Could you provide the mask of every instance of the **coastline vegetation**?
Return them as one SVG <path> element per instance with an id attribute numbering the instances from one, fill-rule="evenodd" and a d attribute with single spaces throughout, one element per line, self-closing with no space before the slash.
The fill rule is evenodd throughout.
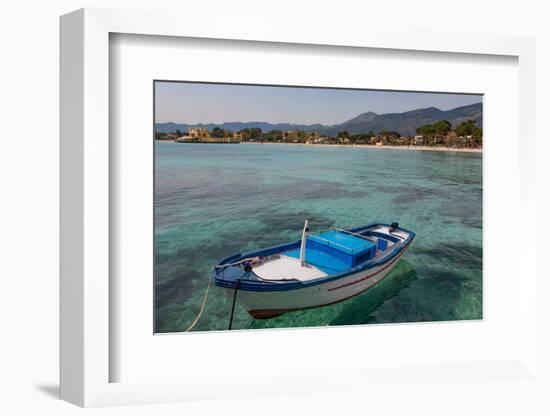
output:
<path id="1" fill-rule="evenodd" d="M 322 135 L 317 132 L 298 130 L 289 131 L 275 130 L 264 132 L 259 128 L 247 128 L 234 132 L 230 130 L 216 127 L 210 132 L 206 129 L 198 129 L 190 128 L 188 133 L 184 134 L 179 130 L 169 133 L 155 132 L 155 139 L 161 141 L 223 143 L 255 142 L 260 143 L 277 143 L 347 145 L 395 146 L 436 147 L 454 149 L 481 149 L 483 141 L 483 134 L 482 129 L 477 127 L 474 120 L 466 120 L 457 125 L 454 129 L 448 120 L 440 120 L 430 124 L 423 125 L 416 128 L 416 136 L 407 136 L 395 131 L 382 131 L 375 133 L 371 131 L 364 133 L 351 133 L 346 130 L 338 132 L 334 135 Z"/>

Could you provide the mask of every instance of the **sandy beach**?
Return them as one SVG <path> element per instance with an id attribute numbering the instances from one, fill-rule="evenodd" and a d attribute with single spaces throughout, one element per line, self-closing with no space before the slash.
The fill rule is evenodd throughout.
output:
<path id="1" fill-rule="evenodd" d="M 483 153 L 483 148 L 450 148 L 444 147 L 422 146 L 383 146 L 359 144 L 357 145 L 346 144 L 348 145 L 340 144 L 315 144 L 293 143 L 276 143 L 246 142 L 241 142 L 241 144 L 251 145 L 272 144 L 282 145 L 301 146 L 333 147 L 340 147 L 349 148 L 351 147 L 375 149 L 390 149 L 403 150 L 426 151 L 451 152 L 474 153 Z"/>

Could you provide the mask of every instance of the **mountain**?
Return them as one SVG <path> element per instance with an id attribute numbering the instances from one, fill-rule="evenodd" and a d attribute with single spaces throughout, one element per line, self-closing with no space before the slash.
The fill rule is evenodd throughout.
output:
<path id="1" fill-rule="evenodd" d="M 219 124 L 210 123 L 206 124 L 158 123 L 154 126 L 157 132 L 173 132 L 177 129 L 185 133 L 189 127 L 205 127 L 211 130 L 215 127 L 236 131 L 246 128 L 260 128 L 265 132 L 276 129 L 285 131 L 292 130 L 298 130 L 315 131 L 321 134 L 334 135 L 345 130 L 352 134 L 385 131 L 396 131 L 403 135 L 414 135 L 416 128 L 440 120 L 448 120 L 454 128 L 463 121 L 473 119 L 478 127 L 482 128 L 482 102 L 464 106 L 448 110 L 441 110 L 435 107 L 423 108 L 400 113 L 377 114 L 373 112 L 366 112 L 342 123 L 328 126 L 319 124 L 307 125 L 284 123 L 252 122 L 227 122 Z"/>
<path id="2" fill-rule="evenodd" d="M 379 115 L 373 112 L 367 112 L 361 114 L 357 116 L 352 119 L 340 124 L 339 126 L 346 127 L 352 127 L 366 123 L 370 122 L 377 117 Z"/>
<path id="3" fill-rule="evenodd" d="M 445 111 L 439 109 L 435 107 L 431 107 L 409 111 L 401 113 L 392 113 L 377 115 L 369 119 L 362 120 L 363 114 L 359 116 L 331 128 L 329 134 L 333 134 L 338 131 L 346 130 L 350 133 L 366 133 L 370 131 L 377 133 L 381 131 L 396 131 L 403 135 L 414 135 L 416 128 L 426 124 L 430 124 L 439 120 L 448 120 L 454 128 L 463 121 L 467 119 L 471 119 L 475 120 L 478 127 L 482 127 L 482 103 L 478 103 L 470 105 L 464 106 Z"/>
<path id="4" fill-rule="evenodd" d="M 193 127 L 198 127 L 207 128 L 211 131 L 216 127 L 237 131 L 247 128 L 260 128 L 264 132 L 272 130 L 280 130 L 284 131 L 295 130 L 299 130 L 320 131 L 328 127 L 320 124 L 305 125 L 288 123 L 279 123 L 257 122 L 251 121 L 253 122 L 235 122 L 213 123 L 203 123 L 193 124 L 169 122 L 163 123 L 156 123 L 155 126 L 156 131 L 164 133 L 175 132 L 177 129 L 183 132 L 187 132 L 188 128 Z"/>

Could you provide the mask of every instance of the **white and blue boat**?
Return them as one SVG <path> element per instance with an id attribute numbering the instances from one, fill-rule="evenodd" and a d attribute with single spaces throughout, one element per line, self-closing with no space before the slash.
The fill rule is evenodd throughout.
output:
<path id="1" fill-rule="evenodd" d="M 400 227 L 397 223 L 388 224 L 372 224 L 351 229 L 334 229 L 317 235 L 309 234 L 307 219 L 301 240 L 245 254 L 236 254 L 224 259 L 214 268 L 212 277 L 215 285 L 226 290 L 245 307 L 252 317 L 259 319 L 270 318 L 292 311 L 329 305 L 348 299 L 361 293 L 372 287 L 387 276 L 413 241 L 415 233 Z"/>

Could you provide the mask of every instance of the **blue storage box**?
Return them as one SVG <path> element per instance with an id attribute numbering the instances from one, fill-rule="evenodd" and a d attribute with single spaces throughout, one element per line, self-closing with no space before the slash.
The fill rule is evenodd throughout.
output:
<path id="1" fill-rule="evenodd" d="M 378 238 L 377 245 L 378 250 L 383 250 L 387 249 L 388 245 L 388 241 L 384 239 L 380 238 Z"/>

